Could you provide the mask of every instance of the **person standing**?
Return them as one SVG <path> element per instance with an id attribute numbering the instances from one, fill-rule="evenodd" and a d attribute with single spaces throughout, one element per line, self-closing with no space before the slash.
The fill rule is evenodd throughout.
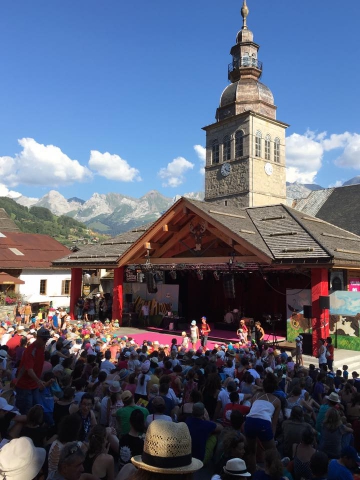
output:
<path id="1" fill-rule="evenodd" d="M 37 404 L 41 404 L 41 400 L 39 390 L 43 390 L 45 386 L 44 382 L 40 379 L 42 372 L 44 361 L 44 357 L 45 345 L 50 338 L 50 334 L 48 330 L 44 328 L 40 328 L 37 333 L 37 337 L 35 341 L 25 349 L 18 369 L 16 383 L 16 405 L 22 415 L 26 415 L 31 408 Z"/>
<path id="2" fill-rule="evenodd" d="M 255 323 L 255 340 L 259 350 L 260 352 L 262 349 L 262 348 L 264 340 L 265 332 L 261 325 L 262 324 L 258 321 L 256 322 Z"/>
<path id="3" fill-rule="evenodd" d="M 326 350 L 325 343 L 325 339 L 319 339 L 318 358 L 319 364 L 319 368 L 321 369 L 324 367 L 322 366 L 327 366 Z"/>
<path id="4" fill-rule="evenodd" d="M 192 347 L 195 351 L 196 349 L 196 345 L 199 340 L 199 330 L 196 324 L 196 320 L 192 320 L 190 330 L 190 340 L 192 344 Z"/>
<path id="5" fill-rule="evenodd" d="M 208 340 L 208 336 L 211 330 L 209 325 L 207 323 L 207 319 L 204 315 L 201 319 L 202 323 L 201 328 L 201 343 L 202 347 L 206 347 L 207 345 Z"/>
<path id="6" fill-rule="evenodd" d="M 20 301 L 19 300 L 14 308 L 14 312 L 15 322 L 18 324 L 16 325 L 21 325 L 22 319 L 23 314 L 24 316 L 24 310 Z"/>
<path id="7" fill-rule="evenodd" d="M 144 319 L 144 327 L 149 326 L 149 307 L 148 302 L 145 302 L 141 309 L 141 312 Z"/>
<path id="8" fill-rule="evenodd" d="M 25 324 L 27 325 L 29 323 L 31 315 L 32 315 L 32 311 L 30 303 L 26 303 L 25 307 L 24 308 L 24 314 Z"/>
<path id="9" fill-rule="evenodd" d="M 334 353 L 334 347 L 332 344 L 332 338 L 330 337 L 328 337 L 326 341 L 327 341 L 326 354 L 327 363 L 328 369 L 329 371 L 333 371 Z"/>

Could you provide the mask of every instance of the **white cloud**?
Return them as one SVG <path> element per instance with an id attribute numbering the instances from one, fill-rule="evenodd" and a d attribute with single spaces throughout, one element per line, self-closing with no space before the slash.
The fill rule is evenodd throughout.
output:
<path id="1" fill-rule="evenodd" d="M 15 186 L 19 184 L 36 185 L 47 185 L 56 186 L 70 184 L 87 180 L 91 178 L 92 174 L 87 168 L 81 165 L 77 160 L 73 160 L 63 153 L 60 148 L 53 145 L 45 145 L 37 143 L 33 138 L 23 138 L 17 141 L 23 149 L 21 152 L 13 157 L 0 157 L 0 176 L 3 183 L 9 186 Z"/>
<path id="2" fill-rule="evenodd" d="M 348 134 L 344 141 L 345 145 L 343 152 L 334 162 L 337 166 L 347 168 L 360 169 L 360 135 L 355 133 L 356 134 Z"/>
<path id="3" fill-rule="evenodd" d="M 286 140 L 286 149 L 287 181 L 291 182 L 308 183 L 314 183 L 317 172 L 321 169 L 323 153 L 324 149 L 320 141 L 324 138 L 324 134 L 319 134 L 316 136 L 312 131 L 308 131 L 303 135 L 295 133 L 289 136 Z"/>
<path id="4" fill-rule="evenodd" d="M 18 198 L 23 195 L 22 194 L 18 192 L 11 190 L 8 189 L 5 184 L 0 184 L 0 196 L 3 197 L 9 197 L 14 199 L 16 198 Z M 0 160 L 1 162 L 1 158 L 0 156 Z"/>
<path id="5" fill-rule="evenodd" d="M 199 172 L 203 175 L 205 174 L 206 153 L 206 148 L 200 145 L 196 145 L 195 144 L 194 149 L 200 161 L 201 165 Z"/>
<path id="6" fill-rule="evenodd" d="M 178 157 L 168 164 L 166 168 L 161 168 L 158 174 L 160 178 L 164 180 L 163 185 L 164 187 L 168 186 L 172 187 L 176 187 L 183 183 L 184 179 L 185 179 L 184 174 L 189 170 L 194 169 L 194 164 L 182 157 Z"/>
<path id="7" fill-rule="evenodd" d="M 118 155 L 107 152 L 102 153 L 93 149 L 90 154 L 90 158 L 88 163 L 89 167 L 99 175 L 111 180 L 126 182 L 141 181 L 141 178 L 137 169 L 130 166 L 127 161 L 123 159 Z"/>
<path id="8" fill-rule="evenodd" d="M 333 184 L 331 184 L 327 187 L 330 188 L 336 187 L 341 187 L 343 185 L 343 181 L 339 180 L 338 180 Z"/>

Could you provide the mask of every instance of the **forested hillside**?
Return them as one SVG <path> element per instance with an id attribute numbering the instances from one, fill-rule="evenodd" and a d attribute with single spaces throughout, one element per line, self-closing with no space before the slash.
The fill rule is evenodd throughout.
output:
<path id="1" fill-rule="evenodd" d="M 21 231 L 27 233 L 37 233 L 49 235 L 55 238 L 60 242 L 66 245 L 70 246 L 76 243 L 95 243 L 102 240 L 107 237 L 94 232 L 88 229 L 86 225 L 70 217 L 64 215 L 60 216 L 53 215 L 49 209 L 43 207 L 33 206 L 29 208 L 18 204 L 12 199 L 4 197 L 0 197 L 0 208 L 4 208 L 7 213 L 14 221 Z"/>

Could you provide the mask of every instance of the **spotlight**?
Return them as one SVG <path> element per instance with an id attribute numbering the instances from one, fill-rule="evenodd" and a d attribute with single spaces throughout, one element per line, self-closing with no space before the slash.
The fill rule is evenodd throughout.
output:
<path id="1" fill-rule="evenodd" d="M 203 280 L 203 272 L 201 270 L 197 270 L 197 276 L 198 280 Z"/>
<path id="2" fill-rule="evenodd" d="M 176 280 L 177 276 L 176 270 L 171 270 L 170 273 L 170 277 L 174 280 Z"/>
<path id="3" fill-rule="evenodd" d="M 213 275 L 216 281 L 217 279 L 217 282 L 220 278 L 219 273 L 215 270 L 213 273 Z"/>

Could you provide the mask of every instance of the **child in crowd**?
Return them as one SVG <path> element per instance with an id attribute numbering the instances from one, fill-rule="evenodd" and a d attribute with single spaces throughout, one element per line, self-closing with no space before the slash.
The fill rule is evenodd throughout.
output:
<path id="1" fill-rule="evenodd" d="M 343 377 L 347 382 L 348 378 L 348 367 L 347 365 L 343 365 L 342 370 L 343 368 Z"/>

